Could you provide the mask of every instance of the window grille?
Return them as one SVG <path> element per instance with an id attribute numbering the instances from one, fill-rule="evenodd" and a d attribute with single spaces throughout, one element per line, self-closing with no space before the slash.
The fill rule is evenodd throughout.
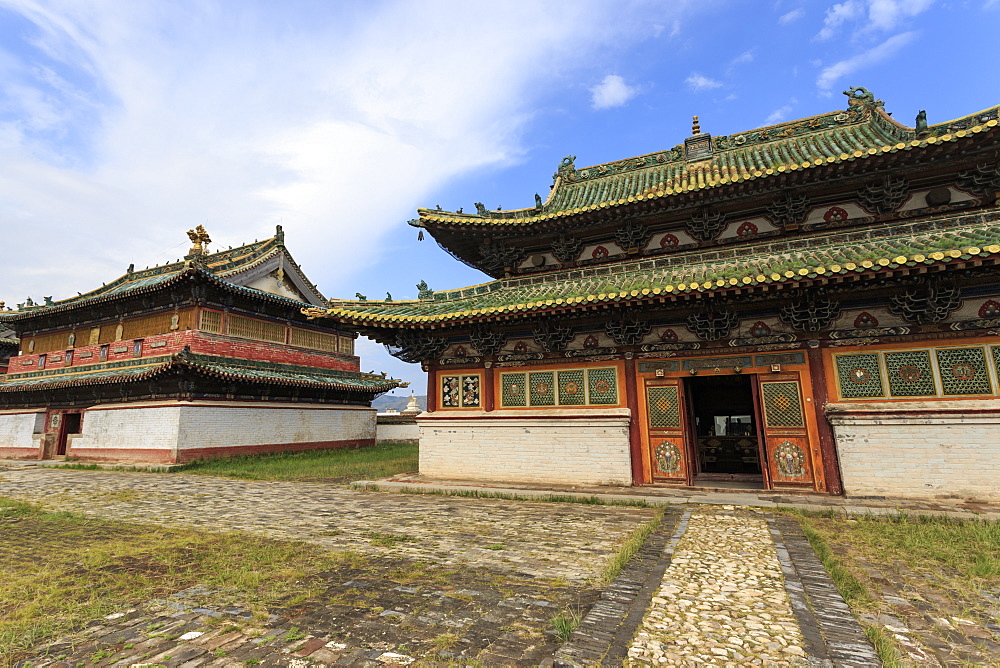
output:
<path id="1" fill-rule="evenodd" d="M 295 346 L 330 352 L 339 352 L 339 347 L 338 337 L 333 334 L 318 332 L 296 328 L 292 328 L 290 336 L 290 343 Z"/>
<path id="2" fill-rule="evenodd" d="M 199 329 L 210 333 L 222 334 L 222 314 L 215 311 L 201 310 Z"/>
<path id="3" fill-rule="evenodd" d="M 228 335 L 237 337 L 277 343 L 285 343 L 285 326 L 280 324 L 238 316 L 229 315 Z"/>

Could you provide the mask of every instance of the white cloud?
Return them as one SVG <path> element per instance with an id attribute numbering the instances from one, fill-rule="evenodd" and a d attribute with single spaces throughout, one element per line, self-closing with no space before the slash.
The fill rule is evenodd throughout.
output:
<path id="1" fill-rule="evenodd" d="M 752 50 L 750 50 L 742 53 L 730 62 L 730 66 L 732 66 L 749 63 L 754 60 L 754 54 Z"/>
<path id="2" fill-rule="evenodd" d="M 632 87 L 625 83 L 624 79 L 618 75 L 607 75 L 600 83 L 590 89 L 592 96 L 592 107 L 597 110 L 622 106 L 636 95 L 638 91 L 637 87 Z"/>
<path id="3" fill-rule="evenodd" d="M 132 261 L 139 267 L 180 257 L 188 246 L 183 230 L 205 223 L 220 248 L 271 235 L 275 223 L 283 223 L 291 250 L 324 292 L 349 294 L 344 282 L 379 252 L 380 241 L 411 217 L 431 189 L 471 170 L 513 162 L 523 151 L 519 138 L 547 82 L 567 81 L 605 49 L 648 36 L 650 23 L 672 25 L 690 3 L 676 3 L 668 10 L 653 10 L 642 0 L 612 7 L 597 0 L 547 3 L 518 0 L 507 3 L 395 0 L 369 4 L 363 12 L 339 3 L 204 2 L 194 3 L 80 3 L 69 0 L 0 0 L 0 6 L 30 24 L 0 47 L 0 147 L 6 165 L 0 174 L 0 209 L 6 247 L 25 251 L 6 253 L 1 298 L 12 304 L 30 293 L 66 297 L 119 275 Z M 27 252 L 44 242 L 44 256 Z"/>
<path id="4" fill-rule="evenodd" d="M 704 76 L 702 74 L 695 72 L 688 76 L 685 81 L 690 89 L 694 91 L 702 91 L 709 90 L 721 87 L 722 83 Z"/>
<path id="5" fill-rule="evenodd" d="M 765 125 L 770 125 L 780 123 L 786 119 L 793 108 L 791 105 L 784 105 L 768 115 L 764 122 Z"/>
<path id="6" fill-rule="evenodd" d="M 862 53 L 838 62 L 823 69 L 817 80 L 817 85 L 821 91 L 830 91 L 836 84 L 838 80 L 855 72 L 872 66 L 891 57 L 916 38 L 917 32 L 905 32 L 893 36 L 877 46 Z"/>
<path id="7" fill-rule="evenodd" d="M 794 22 L 804 17 L 806 11 L 802 8 L 798 8 L 779 16 L 778 23 L 782 25 L 786 25 Z"/>
<path id="8" fill-rule="evenodd" d="M 929 9 L 935 0 L 845 0 L 847 1 L 835 4 L 827 11 L 821 31 L 817 34 L 817 38 L 823 40 L 832 38 L 846 22 L 858 22 L 857 34 L 867 34 L 893 31 L 899 28 L 904 19 L 913 17 Z"/>

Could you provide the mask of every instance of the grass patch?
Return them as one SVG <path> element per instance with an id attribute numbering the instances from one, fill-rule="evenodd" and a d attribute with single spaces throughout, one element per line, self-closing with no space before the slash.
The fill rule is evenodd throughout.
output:
<path id="1" fill-rule="evenodd" d="M 568 641 L 574 630 L 579 627 L 582 618 L 579 610 L 573 607 L 568 607 L 556 614 L 551 620 L 552 625 L 559 639 L 564 642 Z"/>
<path id="2" fill-rule="evenodd" d="M 304 584 L 308 575 L 338 566 L 345 556 L 307 544 L 239 534 L 202 533 L 100 519 L 63 512 L 47 512 L 25 503 L 0 498 L 0 560 L 3 564 L 3 576 L 0 580 L 0 666 L 10 665 L 27 656 L 31 648 L 94 619 L 117 612 L 137 602 L 167 595 L 197 584 L 238 593 L 241 602 L 258 611 L 313 585 Z"/>
<path id="3" fill-rule="evenodd" d="M 900 564 L 917 576 L 919 587 L 934 591 L 943 598 L 951 598 L 955 591 L 968 600 L 978 599 L 977 590 L 994 589 L 1000 586 L 1000 522 L 984 520 L 902 514 L 883 516 L 870 515 L 851 517 L 831 512 L 816 513 L 793 511 L 797 515 L 804 534 L 823 563 L 840 592 L 855 614 L 887 612 L 876 587 L 868 578 L 858 559 L 876 566 L 888 574 L 899 571 Z M 875 648 L 884 665 L 890 668 L 906 665 L 903 654 L 890 634 L 879 626 L 862 622 L 864 632 Z"/>
<path id="4" fill-rule="evenodd" d="M 384 442 L 368 448 L 352 449 L 317 450 L 289 453 L 276 453 L 201 460 L 172 469 L 172 473 L 182 471 L 189 473 L 253 480 L 281 480 L 343 482 L 384 477 L 418 470 L 418 446 L 410 443 Z"/>
<path id="5" fill-rule="evenodd" d="M 933 571 L 967 586 L 977 585 L 1000 586 L 1000 522 L 975 519 L 960 519 L 947 517 L 900 514 L 884 516 L 839 517 L 800 515 L 803 526 L 822 533 L 843 538 L 868 557 L 887 563 L 899 560 L 915 570 Z"/>
<path id="6" fill-rule="evenodd" d="M 370 540 L 372 544 L 390 548 L 400 543 L 414 541 L 415 538 L 404 535 L 371 531 L 366 531 L 363 535 Z"/>
<path id="7" fill-rule="evenodd" d="M 635 529 L 625 541 L 619 551 L 609 559 L 605 566 L 600 580 L 601 586 L 605 586 L 614 580 L 626 564 L 642 547 L 645 541 L 662 521 L 666 509 L 660 508 L 652 519 Z"/>
<path id="8" fill-rule="evenodd" d="M 803 524 L 802 528 L 805 536 L 827 570 L 845 601 L 853 608 L 868 608 L 873 601 L 862 582 L 834 556 L 822 535 L 815 529 L 807 524 Z"/>

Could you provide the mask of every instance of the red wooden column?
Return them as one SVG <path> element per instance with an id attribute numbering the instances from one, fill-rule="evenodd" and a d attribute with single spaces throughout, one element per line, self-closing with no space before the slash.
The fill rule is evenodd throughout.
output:
<path id="1" fill-rule="evenodd" d="M 486 412 L 492 412 L 495 408 L 494 374 L 494 370 L 492 366 L 487 366 L 484 370 L 482 393 L 483 393 L 483 407 Z"/>
<path id="2" fill-rule="evenodd" d="M 437 408 L 436 374 L 433 367 L 428 367 L 427 373 L 428 375 L 426 400 L 427 406 L 427 412 L 434 412 Z"/>
<path id="3" fill-rule="evenodd" d="M 625 385 L 626 403 L 630 410 L 629 429 L 629 435 L 630 451 L 633 485 L 638 485 L 645 482 L 643 471 L 641 434 L 638 418 L 637 367 L 635 357 L 627 357 L 624 364 L 625 372 Z"/>
<path id="4" fill-rule="evenodd" d="M 821 348 L 809 348 L 808 353 L 808 360 L 816 414 L 816 421 L 827 489 L 829 493 L 838 495 L 843 494 L 843 489 L 836 446 L 834 433 L 825 413 L 825 408 L 829 400 L 827 386 L 825 369 L 823 362 Z"/>

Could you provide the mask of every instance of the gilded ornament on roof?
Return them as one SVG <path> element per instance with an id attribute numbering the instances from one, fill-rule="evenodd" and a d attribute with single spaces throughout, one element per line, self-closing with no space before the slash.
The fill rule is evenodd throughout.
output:
<path id="1" fill-rule="evenodd" d="M 198 225 L 195 229 L 187 231 L 187 235 L 192 242 L 192 246 L 188 255 L 203 255 L 207 254 L 207 246 L 211 243 L 211 239 L 204 226 Z"/>

